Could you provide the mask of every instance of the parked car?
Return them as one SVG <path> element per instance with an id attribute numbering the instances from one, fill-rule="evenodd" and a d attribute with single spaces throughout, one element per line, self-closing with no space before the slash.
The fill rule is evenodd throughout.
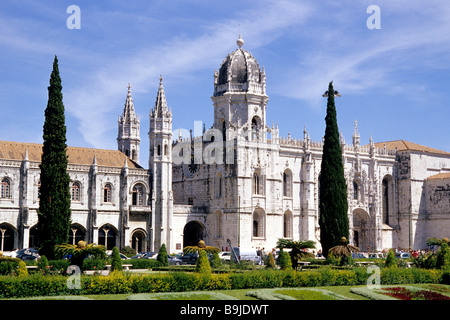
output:
<path id="1" fill-rule="evenodd" d="M 370 253 L 369 256 L 369 258 L 374 259 L 386 258 L 385 257 L 383 253 Z"/>
<path id="2" fill-rule="evenodd" d="M 174 256 L 168 255 L 169 266 L 170 265 L 181 265 L 183 261 L 182 261 L 181 257 L 182 255 L 180 254 L 176 254 L 178 255 L 172 255 Z"/>
<path id="3" fill-rule="evenodd" d="M 27 248 L 17 251 L 16 256 L 16 257 L 24 261 L 36 260 L 40 258 L 40 256 L 37 249 L 33 248 Z"/>
<path id="4" fill-rule="evenodd" d="M 136 255 L 131 258 L 133 259 L 156 259 L 157 255 L 157 252 L 141 252 Z"/>
<path id="5" fill-rule="evenodd" d="M 223 252 L 220 252 L 219 254 L 219 258 L 223 261 L 230 261 L 231 259 L 231 252 L 227 251 Z"/>
<path id="6" fill-rule="evenodd" d="M 411 258 L 411 254 L 408 252 L 398 252 L 394 255 L 396 255 L 396 258 L 404 259 L 408 259 Z"/>
<path id="7" fill-rule="evenodd" d="M 358 253 L 352 252 L 352 258 L 355 259 L 363 259 L 367 257 L 362 253 Z"/>
<path id="8" fill-rule="evenodd" d="M 253 248 L 235 247 L 233 249 L 235 253 L 240 261 L 250 261 L 257 264 L 261 264 L 262 263 L 262 259 L 261 254 L 259 250 Z M 236 262 L 235 254 L 231 254 L 231 259 Z"/>
<path id="9" fill-rule="evenodd" d="M 129 258 L 125 255 L 121 253 L 119 253 L 120 256 L 122 260 L 124 260 L 131 259 Z M 107 252 L 106 250 L 106 254 L 107 258 L 110 258 L 112 255 L 112 250 L 108 250 Z"/>
<path id="10" fill-rule="evenodd" d="M 179 259 L 181 260 L 181 264 L 188 264 L 192 265 L 196 264 L 198 258 L 198 254 L 196 253 L 188 253 L 180 256 Z"/>

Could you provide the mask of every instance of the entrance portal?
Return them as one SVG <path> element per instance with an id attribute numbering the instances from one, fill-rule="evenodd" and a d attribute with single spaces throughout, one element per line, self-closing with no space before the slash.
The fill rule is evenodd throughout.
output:
<path id="1" fill-rule="evenodd" d="M 190 246 L 196 246 L 200 240 L 204 240 L 204 233 L 205 229 L 204 227 L 200 222 L 196 221 L 189 221 L 185 226 L 183 232 L 183 247 Z"/>
<path id="2" fill-rule="evenodd" d="M 369 237 L 369 227 L 368 229 L 369 215 L 365 210 L 358 208 L 353 211 L 353 240 L 355 246 L 359 247 L 360 251 L 367 251 L 370 244 Z"/>

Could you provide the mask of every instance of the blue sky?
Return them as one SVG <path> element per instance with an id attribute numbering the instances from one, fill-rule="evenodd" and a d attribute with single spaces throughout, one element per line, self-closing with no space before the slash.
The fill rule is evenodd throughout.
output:
<path id="1" fill-rule="evenodd" d="M 160 73 L 163 77 L 167 101 L 173 112 L 173 128 L 193 129 L 195 120 L 201 120 L 210 128 L 213 120 L 212 96 L 214 71 L 219 68 L 226 55 L 237 48 L 236 41 L 239 31 L 245 41 L 244 48 L 253 54 L 266 71 L 269 100 L 267 111 L 267 124 L 278 123 L 281 136 L 302 137 L 305 125 L 313 140 L 321 140 L 324 133 L 326 101 L 322 96 L 331 80 L 342 96 L 336 99 L 339 127 L 347 143 L 351 143 L 355 120 L 357 120 L 362 144 L 368 143 L 371 134 L 375 142 L 403 139 L 450 152 L 449 126 L 450 110 L 448 95 L 450 82 L 450 7 L 446 1 L 375 1 L 333 0 L 315 1 L 286 0 L 214 1 L 206 0 L 184 1 L 55 1 L 1 0 L 0 5 L 0 107 L 1 114 L 0 140 L 41 143 L 48 84 L 54 55 L 58 56 L 66 113 L 68 145 L 112 149 L 117 149 L 117 120 L 123 109 L 127 91 L 127 83 L 131 83 L 135 108 L 141 119 L 141 164 L 147 168 L 149 113 L 155 102 Z M 81 11 L 81 29 L 68 29 L 66 23 L 70 15 L 66 11 L 69 5 L 78 5 Z M 365 23 L 371 14 L 366 11 L 371 4 L 380 7 L 381 29 L 369 29 Z"/>

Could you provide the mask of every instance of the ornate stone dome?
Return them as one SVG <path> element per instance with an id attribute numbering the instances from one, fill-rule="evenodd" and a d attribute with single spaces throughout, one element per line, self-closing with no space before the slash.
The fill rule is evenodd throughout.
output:
<path id="1" fill-rule="evenodd" d="M 228 55 L 222 63 L 219 72 L 215 71 L 215 85 L 214 96 L 221 95 L 226 92 L 251 92 L 265 94 L 265 74 L 264 69 L 261 69 L 255 57 L 247 51 L 242 48 L 244 42 L 240 35 L 237 44 L 240 47 Z"/>

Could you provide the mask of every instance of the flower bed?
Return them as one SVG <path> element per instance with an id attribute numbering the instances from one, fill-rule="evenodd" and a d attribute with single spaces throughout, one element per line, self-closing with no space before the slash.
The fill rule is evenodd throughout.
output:
<path id="1" fill-rule="evenodd" d="M 409 287 L 397 286 L 399 287 L 392 287 L 382 288 L 382 290 L 387 291 L 382 293 L 384 294 L 398 299 L 405 300 L 450 300 L 450 296 L 444 295 L 440 293 L 434 291 L 426 290 L 419 290 L 413 289 Z"/>

